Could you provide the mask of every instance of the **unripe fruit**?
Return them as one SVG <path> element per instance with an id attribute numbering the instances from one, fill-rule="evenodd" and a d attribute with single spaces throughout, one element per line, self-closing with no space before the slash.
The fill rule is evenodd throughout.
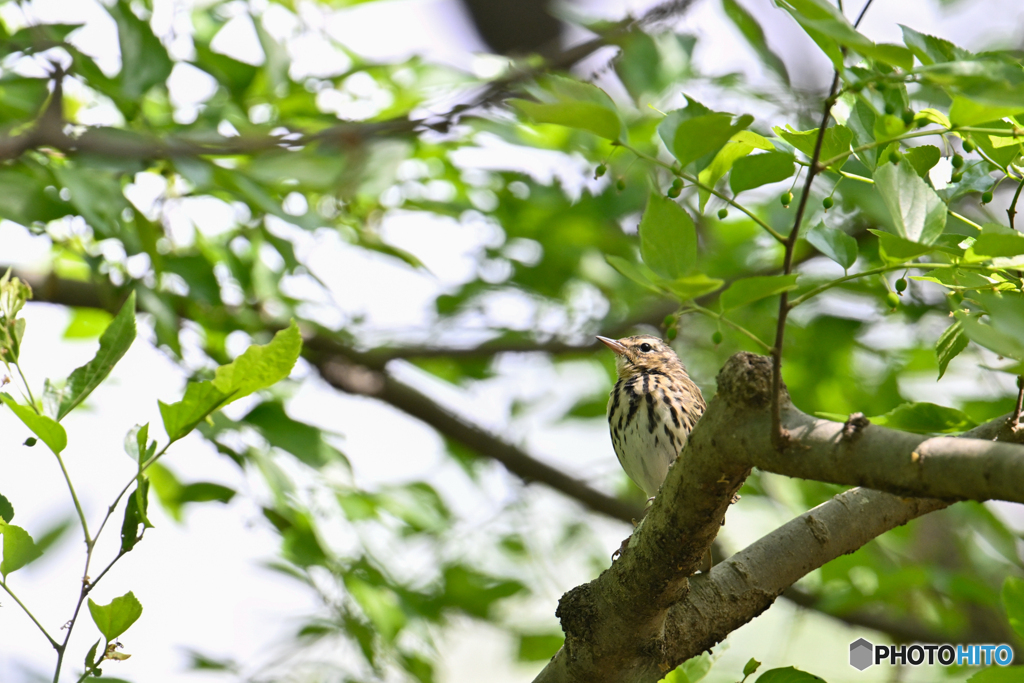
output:
<path id="1" fill-rule="evenodd" d="M 615 185 L 617 190 L 621 192 L 625 189 L 626 185 L 625 181 L 621 178 L 617 180 Z"/>
<path id="2" fill-rule="evenodd" d="M 981 200 L 983 204 L 989 204 L 993 199 L 993 195 L 992 191 L 987 191 L 982 194 Z"/>
<path id="3" fill-rule="evenodd" d="M 907 288 L 908 284 L 906 278 L 899 278 L 895 283 L 895 287 L 896 291 L 900 293 L 904 292 Z"/>
<path id="4" fill-rule="evenodd" d="M 956 172 L 951 175 L 950 182 L 953 183 L 957 183 L 961 181 L 963 176 L 963 172 Z"/>
<path id="5" fill-rule="evenodd" d="M 975 145 L 969 140 L 964 140 L 962 144 L 963 150 L 969 153 L 974 151 Z"/>
<path id="6" fill-rule="evenodd" d="M 893 115 L 896 110 L 894 105 L 890 103 L 886 103 L 884 108 L 885 114 L 889 115 Z"/>
<path id="7" fill-rule="evenodd" d="M 962 156 L 958 154 L 954 154 L 954 155 L 951 159 L 951 164 L 954 168 L 958 169 L 962 167 L 964 163 L 964 160 Z"/>
<path id="8" fill-rule="evenodd" d="M 788 208 L 794 197 L 792 192 L 787 192 L 782 194 L 780 198 L 781 203 L 783 207 Z"/>
<path id="9" fill-rule="evenodd" d="M 723 340 L 723 336 L 721 331 L 715 331 L 712 336 L 712 342 L 716 345 L 720 344 Z"/>
<path id="10" fill-rule="evenodd" d="M 671 185 L 673 187 L 682 188 L 683 186 L 683 181 L 680 177 L 675 177 L 672 182 Z"/>
<path id="11" fill-rule="evenodd" d="M 830 209 L 834 206 L 834 202 L 833 197 L 829 196 L 822 199 L 822 206 L 826 211 Z"/>
<path id="12" fill-rule="evenodd" d="M 915 118 L 915 114 L 912 110 L 908 109 L 902 113 L 902 119 L 904 124 L 909 127 L 914 123 Z"/>
<path id="13" fill-rule="evenodd" d="M 596 167 L 595 172 L 595 178 L 600 178 L 605 174 L 607 170 L 607 166 L 605 164 L 601 164 Z"/>
<path id="14" fill-rule="evenodd" d="M 899 306 L 900 300 L 898 295 L 894 292 L 889 292 L 886 297 L 886 301 L 890 309 L 895 309 Z"/>
<path id="15" fill-rule="evenodd" d="M 665 317 L 663 321 L 663 325 L 666 329 L 674 327 L 676 324 L 676 318 L 674 314 L 670 314 Z"/>
<path id="16" fill-rule="evenodd" d="M 668 197 L 673 199 L 679 197 L 681 193 L 681 187 L 673 185 L 668 189 L 667 194 Z"/>
<path id="17" fill-rule="evenodd" d="M 898 164 L 903 158 L 903 154 L 897 149 L 893 149 L 890 153 L 889 157 L 891 162 L 894 164 Z"/>
<path id="18" fill-rule="evenodd" d="M 674 327 L 669 327 L 666 331 L 666 338 L 670 341 L 674 339 L 677 335 L 677 328 L 673 326 Z"/>
<path id="19" fill-rule="evenodd" d="M 720 220 L 724 220 L 728 215 L 728 209 L 724 208 L 721 208 L 717 213 L 717 215 Z"/>

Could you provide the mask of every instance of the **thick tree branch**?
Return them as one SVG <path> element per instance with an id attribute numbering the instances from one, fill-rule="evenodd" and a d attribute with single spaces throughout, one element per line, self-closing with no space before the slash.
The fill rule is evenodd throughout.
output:
<path id="1" fill-rule="evenodd" d="M 845 425 L 817 420 L 794 409 L 782 387 L 781 419 L 793 437 L 784 455 L 775 450 L 771 434 L 772 363 L 765 357 L 744 353 L 733 355 L 718 377 L 718 389 L 646 518 L 639 525 L 621 559 L 595 580 L 567 592 L 557 610 L 567 640 L 538 681 L 654 681 L 686 659 L 705 650 L 760 613 L 801 576 L 842 554 L 852 552 L 885 531 L 962 498 L 1018 500 L 1024 487 L 1024 447 L 956 437 L 932 439 L 877 427 L 853 419 Z M 797 518 L 714 568 L 710 574 L 689 579 L 720 526 L 732 496 L 754 465 L 780 473 L 845 484 L 864 484 L 890 489 L 897 494 L 854 489 Z M 907 492 L 928 498 L 901 498 Z"/>

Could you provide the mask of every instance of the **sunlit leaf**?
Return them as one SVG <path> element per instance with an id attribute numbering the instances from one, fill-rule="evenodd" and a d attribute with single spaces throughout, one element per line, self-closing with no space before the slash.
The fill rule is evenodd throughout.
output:
<path id="1" fill-rule="evenodd" d="M 20 420 L 55 453 L 60 453 L 67 445 L 67 437 L 64 428 L 58 423 L 47 416 L 38 414 L 30 407 L 18 404 L 12 397 L 5 393 L 0 393 L 0 400 L 7 404 Z"/>
<path id="2" fill-rule="evenodd" d="M 943 232 L 946 223 L 947 209 L 945 204 L 915 171 L 910 164 L 896 164 L 886 163 L 877 168 L 875 174 L 875 185 L 892 218 L 894 234 L 908 241 L 925 245 L 933 244 Z"/>
<path id="3" fill-rule="evenodd" d="M 116 598 L 108 605 L 99 605 L 90 598 L 88 602 L 89 610 L 96 625 L 108 642 L 112 641 L 125 632 L 141 616 L 143 609 L 141 604 L 131 591 L 124 595 Z"/>
<path id="4" fill-rule="evenodd" d="M 0 532 L 3 536 L 3 559 L 0 563 L 0 572 L 6 581 L 7 575 L 23 567 L 41 556 L 42 552 L 37 546 L 30 535 L 23 528 L 9 524 L 5 521 L 0 523 Z"/>

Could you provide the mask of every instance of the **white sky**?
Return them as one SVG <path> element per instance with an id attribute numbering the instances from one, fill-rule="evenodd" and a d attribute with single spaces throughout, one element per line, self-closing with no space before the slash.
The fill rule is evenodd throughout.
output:
<path id="1" fill-rule="evenodd" d="M 105 579 L 92 597 L 102 604 L 131 588 L 144 604 L 144 615 L 121 640 L 133 659 L 103 667 L 107 675 L 148 683 L 181 683 L 216 679 L 183 671 L 183 648 L 259 663 L 267 662 L 294 629 L 298 618 L 318 608 L 308 592 L 259 567 L 275 557 L 277 536 L 266 529 L 255 499 L 262 491 L 197 436 L 176 444 L 167 461 L 183 480 L 218 480 L 243 492 L 229 505 L 192 505 L 180 527 L 152 505 L 156 529 Z M 431 429 L 376 402 L 339 394 L 310 379 L 289 404 L 293 415 L 344 435 L 339 445 L 352 460 L 357 483 L 365 487 L 424 478 L 439 487 L 462 519 L 469 539 L 513 501 L 525 495 L 535 529 L 544 527 L 544 515 L 579 514 L 560 497 L 539 487 L 523 491 L 515 479 L 495 469 L 479 488 L 470 484 L 442 453 L 442 442 Z M 439 289 L 467 278 L 482 240 L 489 239 L 486 223 L 437 220 L 427 244 L 410 217 L 398 214 L 385 225 L 384 235 L 426 260 L 434 276 L 412 272 L 327 235 L 304 235 L 298 249 L 334 291 L 340 317 L 366 313 L 376 328 L 399 333 L 429 323 L 425 308 Z M 542 406 L 566 405 L 600 385 L 587 365 L 560 370 L 557 392 L 546 394 L 537 387 L 550 383 L 553 369 L 545 360 L 504 360 L 499 378 L 462 392 L 403 365 L 394 372 L 497 432 L 526 440 L 530 449 L 602 486 L 620 476 L 602 424 L 548 426 L 538 410 L 510 428 L 506 411 L 514 398 L 546 396 Z M 123 435 L 134 423 L 160 424 L 156 401 L 179 397 L 185 379 L 180 370 L 154 349 L 144 324 L 137 342 L 84 409 L 65 420 L 71 446 L 65 457 L 91 521 L 132 473 L 132 463 L 122 450 Z M 392 59 L 415 53 L 466 69 L 481 65 L 472 53 L 481 47 L 453 0 L 391 0 L 333 12 L 302 3 L 303 18 L 321 17 L 332 36 L 369 58 Z M 781 603 L 732 637 L 709 681 L 732 680 L 750 655 L 774 665 L 792 663 L 836 683 L 857 680 L 845 664 L 847 643 L 861 635 L 814 615 L 800 615 Z M 974 48 L 1022 35 L 1024 6 L 1016 0 L 963 1 L 947 12 L 921 0 L 875 3 L 862 29 L 875 40 L 899 41 L 897 21 Z M 17 523 L 35 534 L 74 514 L 54 461 L 41 449 L 20 446 L 28 432 L 6 411 L 0 411 L 0 491 L 14 502 Z M 442 637 L 441 681 L 476 681 L 483 670 L 496 683 L 531 680 L 538 667 L 514 664 L 511 640 L 489 627 L 460 621 Z M 53 632 L 66 619 L 77 589 L 82 553 L 78 542 L 69 542 L 11 577 L 10 584 Z M 30 303 L 23 365 L 37 392 L 45 376 L 62 377 L 92 356 L 96 342 L 59 341 L 69 315 L 58 307 Z M 24 668 L 52 672 L 53 653 L 8 597 L 0 596 L 0 682 L 34 681 Z M 702 0 L 683 21 L 683 28 L 706 36 L 697 53 L 705 67 L 720 72 L 749 69 L 752 61 L 713 1 Z M 111 72 L 118 67 L 115 28 L 91 0 L 37 0 L 31 7 L 40 21 L 87 21 L 78 38 Z M 799 81 L 819 84 L 827 78 L 826 67 L 795 24 L 768 3 L 746 1 Z M 560 594 L 589 575 L 582 552 L 576 559 L 549 561 L 535 600 L 517 606 L 515 618 L 539 628 L 555 628 L 553 609 Z M 751 503 L 732 511 L 723 536 L 738 548 L 788 518 L 785 511 Z M 0 223 L 3 262 L 44 264 L 50 243 L 10 223 Z M 254 61 L 260 56 L 250 28 L 241 19 L 219 39 L 218 48 Z M 154 22 L 160 32 L 186 29 L 188 2 L 157 0 Z M 296 50 L 297 69 L 313 72 L 335 58 L 324 42 L 309 38 Z M 203 98 L 204 80 L 185 70 L 175 73 L 174 95 L 185 111 Z M 86 615 L 77 626 L 63 680 L 70 680 L 96 634 Z M 599 518 L 590 524 L 609 553 L 629 530 Z M 653 3 L 591 0 L 587 6 L 617 16 L 624 6 L 637 13 Z M 545 172 L 583 179 L 576 161 L 560 157 Z M 521 301 L 507 300 L 502 316 L 527 321 L 533 312 Z M 964 390 L 971 387 L 971 367 L 954 367 Z M 115 529 L 98 555 L 107 557 L 117 536 Z M 283 32 L 289 25 L 283 14 L 272 24 Z M 465 163 L 472 165 L 489 156 L 487 149 Z M 12 17 L 13 2 L 0 8 L 3 17 Z M 96 122 L 110 114 L 97 106 Z M 926 680 L 913 671 L 904 680 Z M 172 52 L 188 47 L 174 41 Z M 371 293 L 362 283 L 377 282 Z"/>

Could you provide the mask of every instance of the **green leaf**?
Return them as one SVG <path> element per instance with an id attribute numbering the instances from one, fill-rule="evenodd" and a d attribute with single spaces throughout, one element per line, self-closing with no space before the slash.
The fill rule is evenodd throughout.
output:
<path id="1" fill-rule="evenodd" d="M 879 254 L 886 263 L 902 263 L 934 251 L 934 247 L 907 240 L 887 232 L 868 228 L 868 231 L 879 238 Z"/>
<path id="2" fill-rule="evenodd" d="M 121 552 L 130 552 L 138 541 L 139 525 L 150 527 L 154 526 L 148 521 L 147 513 L 149 482 L 148 478 L 142 477 L 141 482 L 130 495 L 126 504 L 125 512 L 121 529 Z"/>
<path id="3" fill-rule="evenodd" d="M 749 115 L 735 116 L 729 113 L 712 112 L 707 114 L 680 121 L 676 127 L 670 151 L 683 167 L 706 156 L 716 153 L 737 133 L 747 128 L 755 120 Z"/>
<path id="4" fill-rule="evenodd" d="M 774 150 L 774 146 L 766 138 L 750 131 L 745 130 L 737 133 L 717 152 L 711 163 L 698 174 L 698 181 L 709 188 L 714 188 L 720 179 L 732 168 L 735 161 L 747 155 L 755 149 Z M 710 191 L 699 187 L 699 207 L 702 213 L 711 195 Z"/>
<path id="5" fill-rule="evenodd" d="M 696 263 L 697 240 L 695 227 L 688 213 L 672 200 L 652 192 L 649 198 L 647 207 L 639 224 L 639 233 L 641 244 L 641 254 L 645 264 L 663 278 L 674 279 L 687 275 L 694 267 Z"/>
<path id="6" fill-rule="evenodd" d="M 118 314 L 100 337 L 98 350 L 94 358 L 71 373 L 63 390 L 57 416 L 58 421 L 62 419 L 91 393 L 106 377 L 131 346 L 136 336 L 135 309 L 136 296 L 133 290 Z"/>
<path id="7" fill-rule="evenodd" d="M 874 131 L 876 120 L 876 114 L 861 98 L 857 96 L 845 124 L 851 131 L 853 135 L 853 141 L 857 147 L 876 142 Z M 871 171 L 875 170 L 880 149 L 876 146 L 859 151 L 856 155 Z"/>
<path id="8" fill-rule="evenodd" d="M 819 163 L 824 162 L 850 151 L 850 147 L 853 136 L 853 132 L 845 126 L 837 125 L 825 129 L 819 156 Z M 787 124 L 785 129 L 777 126 L 773 128 L 774 132 L 798 150 L 804 153 L 808 158 L 812 158 L 818 135 L 819 129 L 804 131 L 796 131 Z M 843 166 L 848 156 L 829 166 L 836 171 Z"/>
<path id="9" fill-rule="evenodd" d="M 953 313 L 961 323 L 965 332 L 971 340 L 1003 356 L 1024 362 L 1024 304 L 1021 300 L 1021 296 L 1005 293 L 1001 296 L 977 293 L 973 296 L 989 313 L 987 325 L 960 310 Z"/>
<path id="10" fill-rule="evenodd" d="M 1010 667 L 991 666 L 978 671 L 967 680 L 966 683 L 1019 683 L 1021 679 L 1021 666 Z"/>
<path id="11" fill-rule="evenodd" d="M 761 662 L 752 657 L 745 665 L 743 671 L 744 677 L 749 676 L 756 672 L 759 667 L 761 666 Z"/>
<path id="12" fill-rule="evenodd" d="M 737 280 L 721 295 L 720 302 L 723 312 L 739 308 L 754 301 L 797 288 L 796 282 L 798 274 L 788 275 L 758 276 Z"/>
<path id="13" fill-rule="evenodd" d="M 696 683 L 705 678 L 712 666 L 713 661 L 709 653 L 701 653 L 703 654 L 692 657 L 684 662 L 671 672 L 663 679 L 665 683 Z"/>
<path id="14" fill-rule="evenodd" d="M 273 446 L 290 452 L 307 465 L 318 468 L 330 462 L 345 461 L 344 456 L 327 442 L 322 431 L 310 425 L 294 420 L 288 416 L 282 404 L 276 401 L 265 401 L 254 408 L 240 421 L 254 427 Z"/>
<path id="15" fill-rule="evenodd" d="M 736 195 L 745 190 L 752 189 L 767 184 L 784 180 L 792 176 L 794 171 L 794 155 L 783 152 L 768 152 L 761 154 L 743 157 L 734 162 L 729 181 L 732 192 Z"/>
<path id="16" fill-rule="evenodd" d="M 20 420 L 55 453 L 59 454 L 67 445 L 67 437 L 64 428 L 57 422 L 46 416 L 37 414 L 29 407 L 18 404 L 12 397 L 5 393 L 0 393 L 0 400 L 7 404 Z"/>
<path id="17" fill-rule="evenodd" d="M 843 56 L 834 44 L 846 47 L 857 52 L 867 58 L 906 70 L 913 68 L 913 53 L 904 46 L 885 44 L 877 44 L 856 31 L 838 8 L 823 0 L 788 0 L 779 3 L 782 8 L 787 9 L 808 34 L 826 52 L 836 69 L 844 69 Z M 831 45 L 826 38 L 836 42 Z"/>
<path id="18" fill-rule="evenodd" d="M 6 523 L 10 523 L 15 513 L 13 506 L 7 498 L 0 493 L 0 518 Z"/>
<path id="19" fill-rule="evenodd" d="M 1006 117 L 1021 113 L 1024 109 L 1024 104 L 996 105 L 981 103 L 960 95 L 954 97 L 949 112 L 950 123 L 955 126 L 974 126 L 985 123 L 996 122 Z"/>
<path id="20" fill-rule="evenodd" d="M 519 642 L 517 652 L 518 661 L 535 662 L 550 660 L 564 644 L 564 635 L 560 633 L 529 635 L 524 634 L 519 636 Z"/>
<path id="21" fill-rule="evenodd" d="M 95 603 L 92 599 L 88 599 L 89 610 L 96 625 L 106 639 L 108 643 L 116 639 L 128 629 L 141 616 L 143 609 L 141 604 L 130 590 L 124 595 L 116 598 L 108 605 L 102 606 Z"/>
<path id="22" fill-rule="evenodd" d="M 858 257 L 858 245 L 856 239 L 842 231 L 826 227 L 825 223 L 821 222 L 806 234 L 805 239 L 823 254 L 837 263 L 847 270 L 851 267 Z"/>
<path id="23" fill-rule="evenodd" d="M 995 231 L 987 224 L 983 229 L 982 234 L 977 237 L 971 247 L 972 251 L 976 254 L 992 257 L 1012 257 L 1024 254 L 1024 235 L 1004 226 L 997 226 L 1003 230 Z"/>
<path id="24" fill-rule="evenodd" d="M 825 683 L 824 679 L 809 673 L 801 671 L 793 667 L 786 667 L 773 669 L 763 673 L 757 678 L 757 683 L 812 683 L 816 682 Z"/>
<path id="25" fill-rule="evenodd" d="M 23 528 L 9 524 L 5 522 L 0 522 L 0 532 L 3 536 L 3 559 L 0 563 L 0 572 L 5 580 L 8 575 L 30 563 L 42 555 L 42 551 L 37 546 L 30 535 Z"/>
<path id="26" fill-rule="evenodd" d="M 935 350 L 939 366 L 939 372 L 938 379 L 941 379 L 945 372 L 950 361 L 958 355 L 967 347 L 969 339 L 963 330 L 963 327 L 959 320 L 946 329 L 940 337 L 936 344 Z"/>
<path id="27" fill-rule="evenodd" d="M 895 234 L 908 241 L 927 245 L 933 244 L 943 232 L 946 223 L 947 209 L 945 204 L 915 171 L 909 163 L 896 165 L 887 163 L 878 167 L 874 175 L 876 188 L 892 217 Z"/>
<path id="28" fill-rule="evenodd" d="M 128 0 L 118 0 L 117 4 L 107 9 L 117 24 L 122 63 L 122 68 L 117 78 L 123 98 L 128 101 L 139 101 L 151 87 L 166 80 L 172 71 L 173 64 L 163 45 L 153 32 L 148 23 L 139 19 L 132 10 Z"/>
<path id="29" fill-rule="evenodd" d="M 725 284 L 724 280 L 709 277 L 700 273 L 673 280 L 658 280 L 658 285 L 672 293 L 679 301 L 684 303 L 719 289 Z"/>
<path id="30" fill-rule="evenodd" d="M 158 403 L 166 432 L 172 442 L 182 438 L 211 413 L 233 401 L 270 386 L 287 377 L 298 357 L 301 347 L 301 337 L 297 324 L 293 321 L 289 327 L 276 333 L 271 342 L 263 346 L 253 345 L 231 363 L 218 367 L 213 381 L 189 383 L 182 401 L 172 404 Z"/>
<path id="31" fill-rule="evenodd" d="M 764 64 L 770 69 L 788 86 L 790 82 L 788 72 L 784 63 L 773 50 L 768 46 L 763 29 L 753 16 L 735 0 L 723 0 L 723 8 L 727 17 L 731 20 Z"/>
<path id="32" fill-rule="evenodd" d="M 231 501 L 236 493 L 233 489 L 219 484 L 208 482 L 200 482 L 184 484 L 170 470 L 158 462 L 149 467 L 147 471 L 154 490 L 161 504 L 171 517 L 178 522 L 182 522 L 182 511 L 184 506 L 189 503 L 204 502 L 214 502 L 227 503 Z"/>
<path id="33" fill-rule="evenodd" d="M 628 133 L 611 98 L 602 90 L 594 85 L 559 76 L 548 76 L 538 81 L 542 89 L 537 95 L 542 98 L 541 102 L 518 99 L 509 100 L 510 104 L 538 123 L 551 123 L 586 130 L 613 141 L 627 139 Z"/>
<path id="34" fill-rule="evenodd" d="M 920 33 L 901 24 L 904 42 L 921 64 L 926 65 L 967 59 L 971 57 L 971 53 L 946 40 L 929 35 Z"/>
<path id="35" fill-rule="evenodd" d="M 977 425 L 972 419 L 960 410 L 925 402 L 918 403 L 904 403 L 886 414 L 869 418 L 873 424 L 899 430 L 922 434 L 933 433 L 948 433 L 961 432 L 972 428 Z"/>
<path id="36" fill-rule="evenodd" d="M 1024 579 L 1011 576 L 1004 581 L 1001 593 L 1001 601 L 1009 619 L 1010 625 L 1019 636 L 1024 638 Z"/>
<path id="37" fill-rule="evenodd" d="M 104 309 L 94 308 L 72 308 L 72 317 L 63 335 L 64 339 L 92 339 L 100 336 L 109 326 L 114 317 Z"/>
<path id="38" fill-rule="evenodd" d="M 638 265 L 621 257 L 610 255 L 606 255 L 606 261 L 621 274 L 630 280 L 655 293 L 659 294 L 663 294 L 662 290 L 655 284 L 653 280 L 644 273 Z"/>
<path id="39" fill-rule="evenodd" d="M 911 148 L 904 153 L 904 157 L 913 167 L 917 174 L 923 178 L 927 177 L 928 171 L 936 165 L 941 157 L 941 152 L 937 147 L 930 145 L 923 145 Z"/>

